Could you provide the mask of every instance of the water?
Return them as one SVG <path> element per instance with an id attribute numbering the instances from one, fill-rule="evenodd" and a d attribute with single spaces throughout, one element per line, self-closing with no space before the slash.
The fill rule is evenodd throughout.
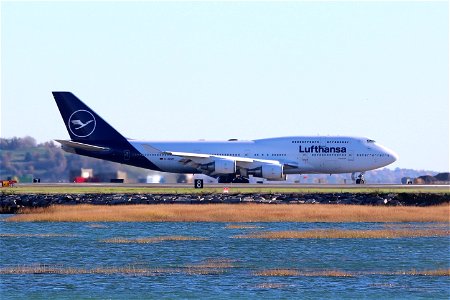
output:
<path id="1" fill-rule="evenodd" d="M 435 299 L 450 299 L 450 280 L 448 276 L 399 275 L 401 271 L 449 269 L 450 237 L 401 238 L 397 239 L 297 239 L 276 240 L 231 238 L 236 235 L 267 230 L 340 229 L 384 229 L 387 224 L 371 223 L 257 223 L 246 224 L 260 228 L 227 228 L 228 223 L 22 223 L 4 222 L 5 216 L 0 216 L 0 234 L 28 234 L 32 236 L 0 236 L 1 262 L 0 268 L 37 265 L 43 265 L 90 270 L 96 268 L 131 267 L 149 269 L 170 270 L 157 274 L 94 273 L 89 274 L 0 274 L 0 298 L 5 299 L 93 298 L 97 299 L 188 298 L 241 299 L 256 298 L 351 298 L 378 299 L 382 298 Z M 106 243 L 101 240 L 120 237 L 130 239 L 175 235 L 201 237 L 207 240 L 167 241 L 146 244 L 130 243 L 126 244 Z M 313 276 L 258 276 L 257 272 L 275 268 L 282 269 L 295 269 L 305 274 L 313 275 L 318 272 L 336 270 L 355 275 L 351 277 L 334 277 L 317 274 Z M 395 228 L 401 226 L 424 228 L 448 228 L 441 224 L 402 223 L 387 225 Z M 225 263 L 225 268 L 202 268 L 209 273 L 187 272 L 189 267 Z"/>

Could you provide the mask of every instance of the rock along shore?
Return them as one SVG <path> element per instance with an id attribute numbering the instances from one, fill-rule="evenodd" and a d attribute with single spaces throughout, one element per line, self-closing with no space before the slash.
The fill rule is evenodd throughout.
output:
<path id="1" fill-rule="evenodd" d="M 437 205 L 450 202 L 450 194 L 403 193 L 312 193 L 308 194 L 300 193 L 296 193 L 282 194 L 278 193 L 234 194 L 93 194 L 12 194 L 2 193 L 0 196 L 0 213 L 14 213 L 23 208 L 47 207 L 53 205 L 74 205 L 81 204 L 104 205 L 125 205 L 148 204 L 207 204 L 222 203 L 226 204 L 249 203 L 280 204 L 335 204 L 358 205 L 401 206 L 424 206 Z"/>

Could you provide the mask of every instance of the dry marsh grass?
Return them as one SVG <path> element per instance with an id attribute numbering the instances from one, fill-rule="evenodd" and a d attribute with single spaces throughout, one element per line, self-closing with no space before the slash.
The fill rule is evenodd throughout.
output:
<path id="1" fill-rule="evenodd" d="M 147 268 L 138 268 L 133 266 L 121 267 L 102 267 L 87 269 L 89 268 L 62 267 L 64 266 L 35 265 L 30 266 L 20 266 L 4 268 L 0 268 L 0 274 L 54 274 L 67 275 L 90 274 L 101 274 L 105 275 L 118 274 L 125 274 L 134 275 L 149 276 L 153 275 L 162 274 L 172 273 L 174 271 L 170 269 L 157 268 L 153 269 Z"/>
<path id="2" fill-rule="evenodd" d="M 236 267 L 234 263 L 236 261 L 229 259 L 208 259 L 196 264 L 189 264 L 185 266 L 188 268 L 197 268 L 216 269 L 232 268 Z"/>
<path id="3" fill-rule="evenodd" d="M 327 277 L 352 277 L 356 275 L 346 272 L 344 272 L 336 270 L 318 271 L 302 272 L 298 270 L 292 269 L 270 269 L 266 270 L 263 270 L 252 273 L 256 276 L 271 276 L 269 277 L 278 276 L 306 276 Z"/>
<path id="4" fill-rule="evenodd" d="M 225 227 L 227 229 L 253 229 L 262 228 L 261 226 L 251 225 L 247 225 L 243 224 L 245 225 L 235 224 L 230 224 Z"/>
<path id="5" fill-rule="evenodd" d="M 419 224 L 405 224 L 398 223 L 394 224 L 383 224 L 382 227 L 386 229 L 418 229 L 420 225 L 420 229 L 427 229 L 425 228 L 434 229 L 438 229 L 436 228 L 443 229 L 450 229 L 450 223 L 437 223 L 423 224 L 417 225 Z"/>
<path id="6" fill-rule="evenodd" d="M 396 274 L 401 275 L 421 276 L 450 276 L 450 269 L 441 269 L 437 270 L 427 270 L 423 271 L 415 270 L 404 272 L 400 272 Z"/>
<path id="7" fill-rule="evenodd" d="M 184 266 L 183 272 L 187 274 L 210 275 L 214 275 L 221 274 L 225 273 L 228 269 L 236 267 L 233 260 L 225 259 L 208 259 L 197 264 L 189 264 Z"/>
<path id="8" fill-rule="evenodd" d="M 259 276 L 275 277 L 278 276 L 291 276 L 314 277 L 348 277 L 365 276 L 376 275 L 399 276 L 403 275 L 408 276 L 450 276 L 450 269 L 426 270 L 412 270 L 408 271 L 388 272 L 347 272 L 336 270 L 310 271 L 303 271 L 292 269 L 266 269 L 268 270 L 255 271 L 252 275 Z"/>
<path id="9" fill-rule="evenodd" d="M 105 243 L 124 244 L 129 244 L 133 243 L 142 244 L 157 243 L 165 241 L 189 241 L 208 240 L 205 238 L 189 236 L 161 236 L 157 237 L 139 238 L 134 239 L 120 238 L 113 238 L 101 240 L 99 241 Z"/>
<path id="10" fill-rule="evenodd" d="M 290 269 L 270 269 L 266 270 L 258 271 L 253 272 L 253 275 L 258 276 L 296 276 L 300 275 L 300 272 L 296 270 Z"/>
<path id="11" fill-rule="evenodd" d="M 200 205 L 179 204 L 167 205 L 160 205 L 95 206 L 91 205 L 63 206 L 52 206 L 47 208 L 23 209 L 20 214 L 10 217 L 6 221 L 29 222 L 33 221 L 48 222 L 187 222 L 445 222 L 449 223 L 450 204 L 426 207 L 392 207 L 345 205 L 295 205 L 281 204 L 277 205 L 263 204 L 222 204 Z"/>
<path id="12" fill-rule="evenodd" d="M 74 267 L 54 266 L 41 264 L 26 266 L 19 266 L 0 268 L 0 274 L 53 274 L 68 275 L 91 274 L 98 274 L 105 275 L 118 274 L 140 276 L 149 276 L 173 274 L 202 275 L 215 275 L 225 273 L 227 269 L 234 267 L 231 260 L 223 259 L 209 259 L 198 264 L 186 265 L 182 267 L 164 268 L 149 268 L 141 266 L 132 265 L 123 267 L 106 267 L 86 268 Z"/>
<path id="13" fill-rule="evenodd" d="M 270 231 L 253 233 L 233 236 L 233 238 L 250 239 L 359 239 L 368 238 L 373 239 L 396 238 L 406 238 L 427 237 L 450 236 L 450 230 L 433 229 L 415 230 L 394 230 L 390 229 L 374 230 L 350 230 L 328 229 L 320 229 L 318 230 L 290 231 Z"/>
<path id="14" fill-rule="evenodd" d="M 34 275 L 47 274 L 70 275 L 96 274 L 99 275 L 113 275 L 150 276 L 178 274 L 195 275 L 215 275 L 225 273 L 228 268 L 222 267 L 206 267 L 202 264 L 184 267 L 164 268 L 152 268 L 133 266 L 133 265 L 122 267 L 101 267 L 91 268 L 73 267 L 55 266 L 40 264 L 36 265 L 6 267 L 0 268 L 0 275 Z M 446 276 L 450 276 L 450 269 L 424 270 L 415 270 L 391 272 L 372 272 L 368 271 L 360 272 L 346 272 L 337 270 L 303 271 L 292 269 L 265 269 L 267 270 L 253 271 L 251 275 L 265 277 L 289 276 L 302 277 L 351 277 L 376 275 L 397 276 L 435 276 L 439 277 Z"/>
<path id="15" fill-rule="evenodd" d="M 42 238 L 49 237 L 75 237 L 78 235 L 68 234 L 56 234 L 52 233 L 42 234 L 16 234 L 0 233 L 0 238 L 17 237 L 44 237 Z"/>

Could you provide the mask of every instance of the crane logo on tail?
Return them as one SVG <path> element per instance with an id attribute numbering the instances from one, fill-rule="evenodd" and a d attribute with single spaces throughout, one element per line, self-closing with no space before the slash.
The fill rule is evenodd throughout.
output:
<path id="1" fill-rule="evenodd" d="M 90 112 L 86 110 L 77 110 L 71 115 L 68 121 L 68 127 L 71 133 L 76 136 L 82 138 L 90 136 L 94 131 L 96 127 L 96 121 L 94 115 Z"/>

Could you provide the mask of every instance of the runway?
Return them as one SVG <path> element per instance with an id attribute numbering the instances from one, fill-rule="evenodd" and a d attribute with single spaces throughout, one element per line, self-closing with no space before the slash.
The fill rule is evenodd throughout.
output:
<path id="1" fill-rule="evenodd" d="M 292 184 L 288 183 L 264 184 L 215 184 L 204 184 L 204 189 L 218 189 L 229 188 L 229 190 L 236 189 L 243 190 L 247 189 L 258 190 L 258 189 L 265 190 L 269 189 L 296 190 L 331 190 L 339 189 L 346 190 L 370 190 L 375 191 L 379 189 L 382 190 L 409 190 L 429 192 L 438 191 L 450 193 L 450 185 L 413 185 L 391 184 L 366 184 L 362 185 L 358 184 Z M 194 188 L 194 184 L 177 184 L 141 183 L 134 184 L 125 183 L 18 183 L 15 187 L 65 188 L 90 188 L 120 188 L 124 189 L 143 188 L 151 190 L 152 189 L 179 189 L 181 190 Z"/>

